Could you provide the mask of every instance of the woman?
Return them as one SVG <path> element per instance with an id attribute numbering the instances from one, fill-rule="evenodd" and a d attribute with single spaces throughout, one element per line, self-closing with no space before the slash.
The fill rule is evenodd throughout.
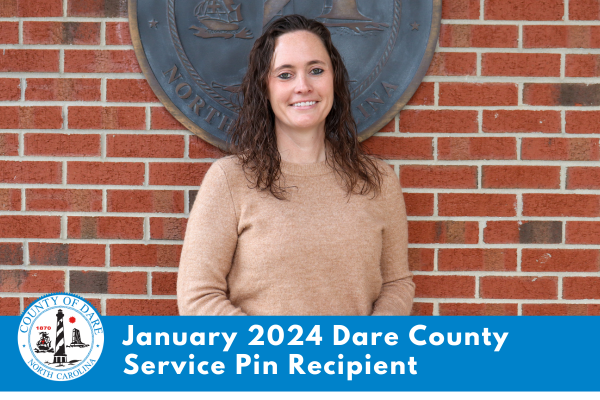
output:
<path id="1" fill-rule="evenodd" d="M 216 161 L 206 174 L 191 211 L 182 252 L 178 281 L 178 303 L 181 315 L 409 315 L 415 288 L 407 264 L 407 222 L 402 194 L 397 177 L 385 163 L 365 155 L 357 139 L 356 125 L 351 115 L 347 72 L 325 25 L 293 14 L 271 24 L 255 44 L 250 55 L 248 71 L 242 83 L 243 105 L 231 137 L 233 155 Z"/>

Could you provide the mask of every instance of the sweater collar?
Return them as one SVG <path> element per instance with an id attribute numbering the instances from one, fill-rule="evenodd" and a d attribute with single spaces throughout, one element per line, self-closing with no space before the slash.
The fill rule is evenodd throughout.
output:
<path id="1" fill-rule="evenodd" d="M 319 162 L 306 164 L 302 164 L 287 162 L 281 159 L 281 170 L 284 175 L 308 176 L 323 175 L 331 172 L 332 168 L 328 165 L 327 160 Z"/>

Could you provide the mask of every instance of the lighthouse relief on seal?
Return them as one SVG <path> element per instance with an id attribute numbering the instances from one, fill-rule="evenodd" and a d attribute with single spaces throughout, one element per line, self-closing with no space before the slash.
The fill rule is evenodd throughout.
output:
<path id="1" fill-rule="evenodd" d="M 99 314 L 90 303 L 78 296 L 66 293 L 56 293 L 42 296 L 31 304 L 22 314 L 18 330 L 18 346 L 24 361 L 33 372 L 46 379 L 57 381 L 67 381 L 75 379 L 89 372 L 97 362 L 102 352 L 104 341 L 104 331 Z"/>

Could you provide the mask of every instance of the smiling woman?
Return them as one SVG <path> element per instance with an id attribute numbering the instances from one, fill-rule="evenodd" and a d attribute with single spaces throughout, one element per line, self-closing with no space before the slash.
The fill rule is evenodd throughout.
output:
<path id="1" fill-rule="evenodd" d="M 242 83 L 243 104 L 230 138 L 232 156 L 216 161 L 206 174 L 191 211 L 183 247 L 178 278 L 178 303 L 181 315 L 409 315 L 415 288 L 408 269 L 406 213 L 399 181 L 387 164 L 364 153 L 357 138 L 356 125 L 351 114 L 347 71 L 326 27 L 296 14 L 275 20 L 255 43 L 250 56 L 248 71 Z"/>

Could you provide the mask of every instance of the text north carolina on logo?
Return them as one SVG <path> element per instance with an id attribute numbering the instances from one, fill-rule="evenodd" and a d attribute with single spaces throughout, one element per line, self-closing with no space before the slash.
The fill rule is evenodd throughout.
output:
<path id="1" fill-rule="evenodd" d="M 77 378 L 88 372 L 97 362 L 102 352 L 104 341 L 104 331 L 98 312 L 87 301 L 76 295 L 61 293 L 56 293 L 43 296 L 36 300 L 23 312 L 18 331 L 18 343 L 21 354 L 28 367 L 37 374 L 47 379 L 57 381 L 65 381 Z"/>

